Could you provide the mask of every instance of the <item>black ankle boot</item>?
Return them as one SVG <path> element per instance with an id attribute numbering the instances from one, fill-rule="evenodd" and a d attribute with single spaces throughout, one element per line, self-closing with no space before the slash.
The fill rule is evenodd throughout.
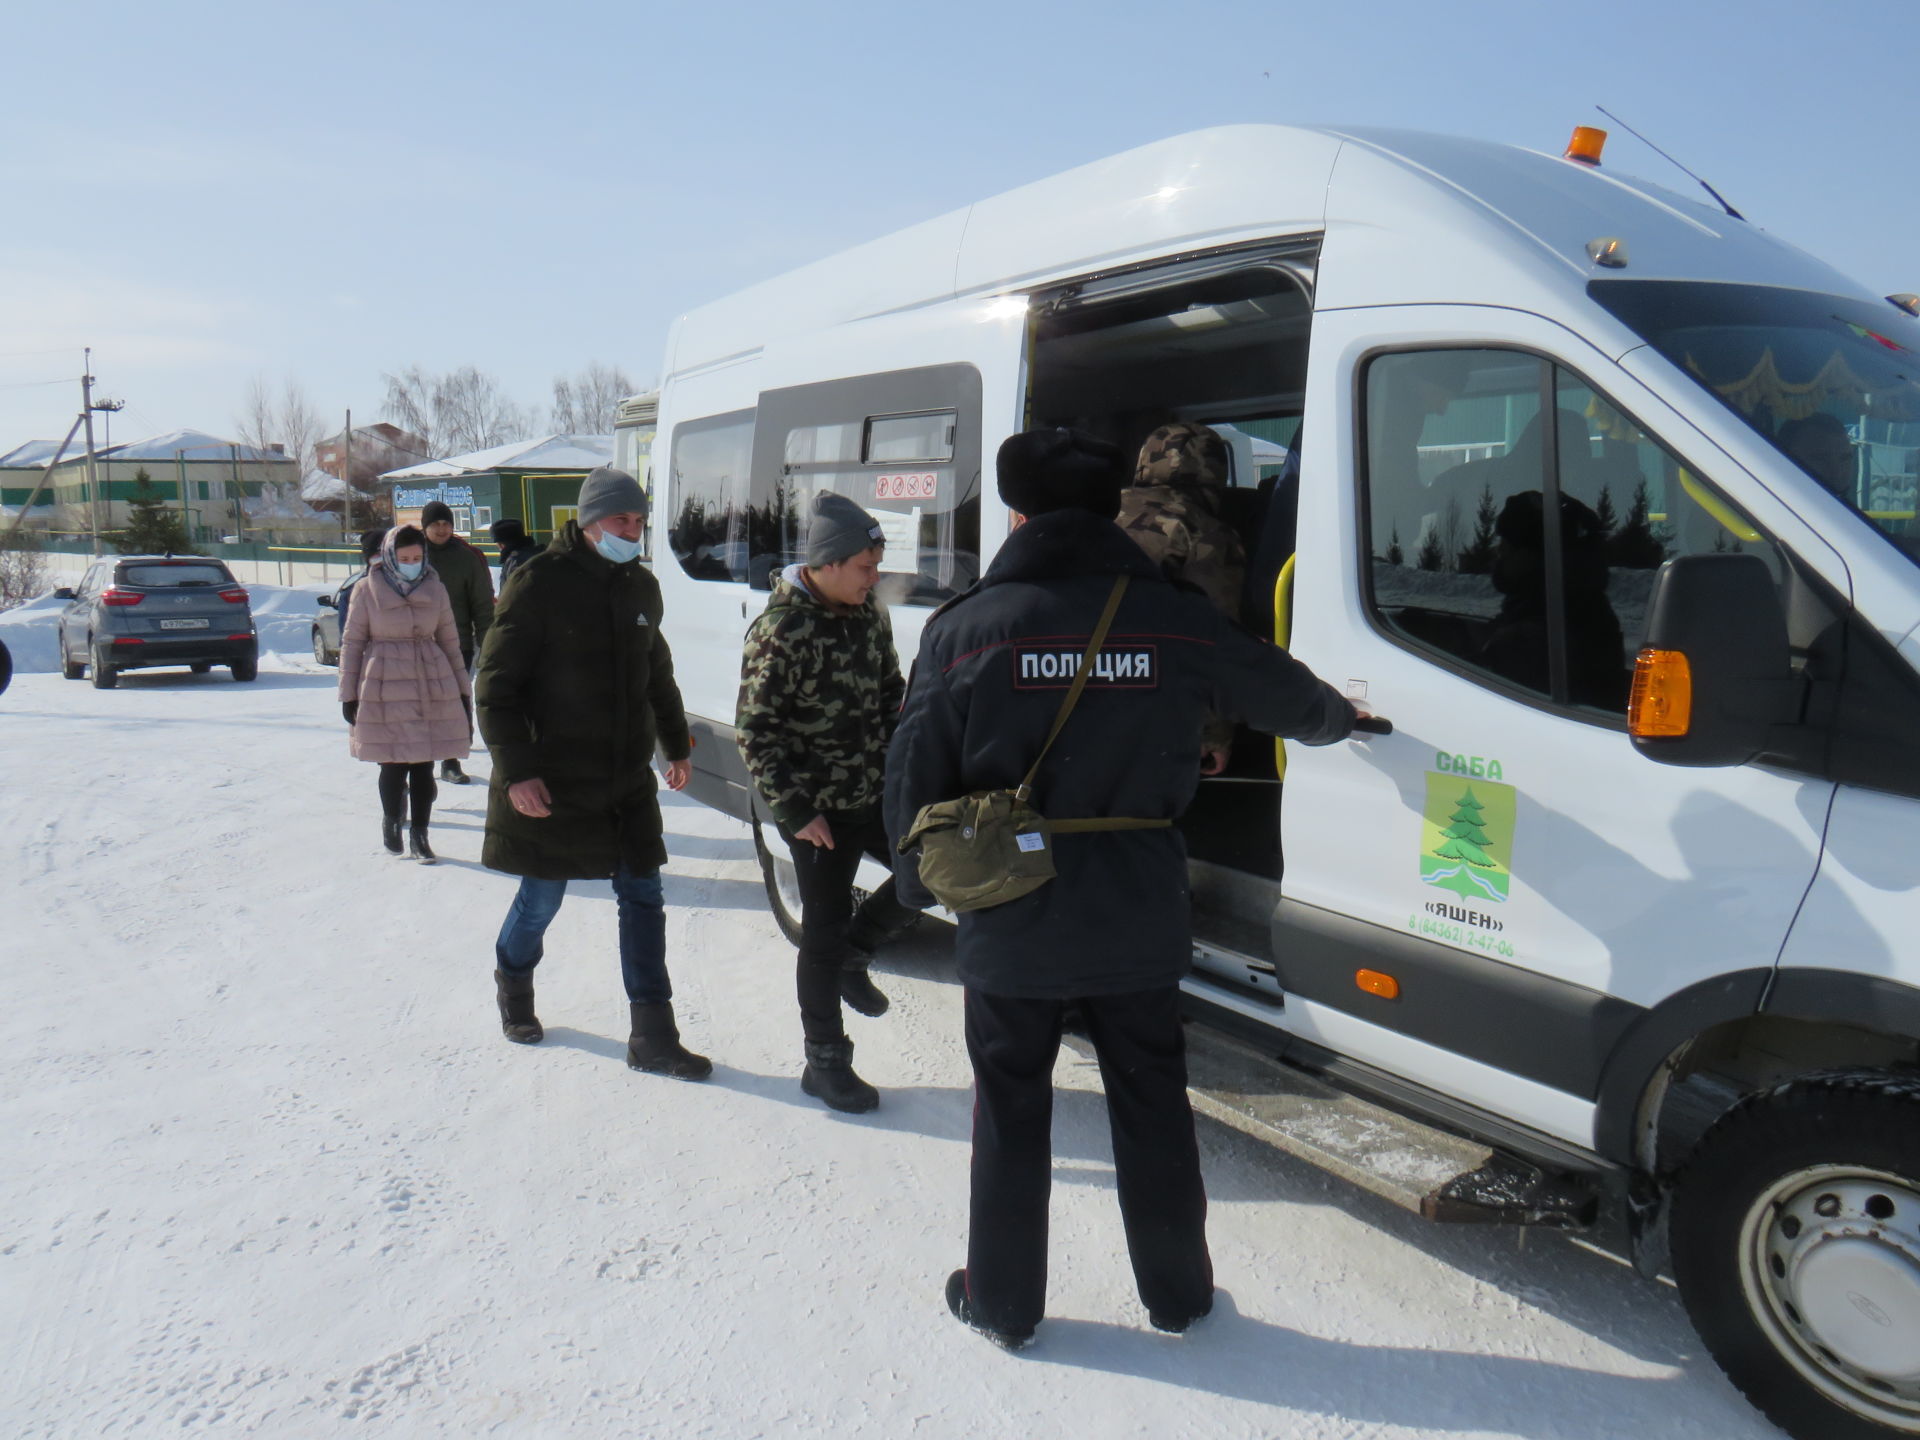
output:
<path id="1" fill-rule="evenodd" d="M 840 995 L 847 1005 L 860 1015 L 870 1018 L 876 1018 L 886 1013 L 890 1003 L 887 996 L 877 988 L 871 979 L 865 963 L 850 963 L 842 967 L 839 978 Z"/>
<path id="2" fill-rule="evenodd" d="M 803 1092 L 821 1100 L 832 1109 L 849 1113 L 862 1113 L 873 1110 L 879 1103 L 879 1092 L 855 1073 L 850 1065 L 854 1046 L 848 1039 L 832 1042 L 805 1042 L 806 1065 L 801 1080 Z"/>
<path id="3" fill-rule="evenodd" d="M 513 1042 L 526 1044 L 539 1043 L 544 1037 L 544 1030 L 535 1013 L 533 980 L 531 975 L 516 975 L 496 969 L 493 976 L 496 980 L 497 997 L 504 1036 Z"/>
<path id="4" fill-rule="evenodd" d="M 471 777 L 466 775 L 458 760 L 448 759 L 441 762 L 440 773 L 440 779 L 449 784 L 464 785 L 470 783 Z"/>
<path id="5" fill-rule="evenodd" d="M 382 837 L 384 848 L 391 854 L 399 857 L 403 852 L 401 837 L 402 820 L 398 816 L 386 816 L 382 822 Z"/>
<path id="6" fill-rule="evenodd" d="M 1035 1332 L 1031 1328 L 1013 1331 L 997 1330 L 982 1323 L 974 1311 L 967 1289 L 966 1270 L 962 1268 L 951 1273 L 945 1288 L 945 1297 L 950 1311 L 956 1318 L 1003 1349 L 1016 1352 L 1032 1341 Z"/>
<path id="7" fill-rule="evenodd" d="M 428 843 L 428 829 L 424 826 L 414 826 L 408 830 L 408 852 L 410 856 L 424 864 L 437 864 L 437 857 Z"/>
<path id="8" fill-rule="evenodd" d="M 687 1080 L 705 1080 L 712 1072 L 712 1063 L 708 1058 L 689 1051 L 681 1044 L 671 1002 L 630 1004 L 631 1032 L 626 1060 L 630 1068 Z"/>

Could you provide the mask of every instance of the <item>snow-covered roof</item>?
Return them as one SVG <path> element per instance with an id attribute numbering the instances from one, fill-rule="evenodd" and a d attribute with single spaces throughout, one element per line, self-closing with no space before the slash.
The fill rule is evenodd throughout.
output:
<path id="1" fill-rule="evenodd" d="M 0 456 L 0 468 L 43 467 L 54 458 L 62 442 L 55 440 L 32 440 Z"/>
<path id="2" fill-rule="evenodd" d="M 339 477 L 320 469 L 311 469 L 302 479 L 299 490 L 300 497 L 308 502 L 346 498 L 354 493 L 353 487 Z"/>
<path id="3" fill-rule="evenodd" d="M 188 460 L 224 460 L 232 458 L 250 462 L 291 462 L 291 458 L 281 453 L 249 446 L 244 443 L 191 429 L 183 429 L 95 451 L 98 458 L 119 461 L 153 460 L 170 462 L 178 452 Z"/>
<path id="4" fill-rule="evenodd" d="M 386 481 L 438 479 L 505 468 L 525 469 L 589 470 L 612 462 L 613 437 L 608 435 L 556 434 L 538 438 L 518 441 L 441 460 L 432 461 L 384 473 L 379 479 Z"/>

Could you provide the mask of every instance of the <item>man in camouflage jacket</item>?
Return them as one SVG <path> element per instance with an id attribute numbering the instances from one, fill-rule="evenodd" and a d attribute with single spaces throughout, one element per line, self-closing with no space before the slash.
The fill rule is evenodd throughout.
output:
<path id="1" fill-rule="evenodd" d="M 1116 521 L 1170 580 L 1196 586 L 1229 618 L 1239 615 L 1247 561 L 1243 540 L 1222 516 L 1223 494 L 1228 485 L 1230 464 L 1227 446 L 1217 432 L 1202 423 L 1181 422 L 1158 427 L 1141 446 L 1133 484 L 1122 492 L 1122 509 Z M 1203 730 L 1204 773 L 1218 774 L 1225 766 L 1235 727 L 1213 715 Z"/>
<path id="2" fill-rule="evenodd" d="M 878 1103 L 878 1093 L 855 1074 L 840 1008 L 843 997 L 858 1013 L 877 1017 L 889 1004 L 865 971 L 875 948 L 918 918 L 895 902 L 890 878 L 855 911 L 852 885 L 863 853 L 889 864 L 888 840 L 881 817 L 883 770 L 904 691 L 888 615 L 871 596 L 884 546 L 883 533 L 870 515 L 841 495 L 817 495 L 810 512 L 806 563 L 784 570 L 763 613 L 752 624 L 746 637 L 736 724 L 738 743 L 757 790 L 757 804 L 777 825 L 793 856 L 803 909 L 796 978 L 807 1060 L 801 1086 L 836 1109 L 863 1111 Z"/>

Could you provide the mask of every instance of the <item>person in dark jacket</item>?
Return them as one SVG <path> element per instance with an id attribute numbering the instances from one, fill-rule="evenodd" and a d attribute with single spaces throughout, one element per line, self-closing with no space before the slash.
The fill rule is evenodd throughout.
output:
<path id="1" fill-rule="evenodd" d="M 541 547 L 527 534 L 521 521 L 510 517 L 494 522 L 490 527 L 490 532 L 499 550 L 500 558 L 498 567 L 502 594 L 508 579 L 524 562 L 540 552 Z"/>
<path id="2" fill-rule="evenodd" d="M 826 491 L 810 506 L 805 563 L 788 567 L 746 635 L 736 722 L 737 740 L 764 811 L 773 817 L 792 855 L 803 909 L 796 977 L 806 1059 L 801 1088 L 836 1110 L 862 1113 L 878 1105 L 878 1092 L 851 1069 L 852 1048 L 841 1014 L 842 999 L 862 1015 L 879 1016 L 889 1005 L 865 968 L 878 947 L 918 917 L 895 902 L 890 879 L 855 910 L 852 887 L 863 853 L 888 864 L 890 848 L 880 813 L 884 762 L 904 691 L 887 611 L 872 596 L 885 546 L 876 519 L 847 497 Z"/>
<path id="3" fill-rule="evenodd" d="M 981 789 L 1016 787 L 1041 747 L 1119 575 L 1131 578 L 1082 698 L 1044 761 L 1033 801 L 1046 818 L 1175 819 L 1199 785 L 1200 734 L 1210 712 L 1313 745 L 1346 737 L 1357 716 L 1346 700 L 1283 651 L 1244 632 L 1200 594 L 1173 584 L 1115 522 L 1123 476 L 1118 449 L 1067 429 L 1016 434 L 998 453 L 999 493 L 1016 516 L 1016 527 L 978 585 L 929 619 L 887 766 L 888 830 L 903 836 L 921 807 Z M 1065 1005 L 1076 1002 L 1099 1059 L 1111 1116 L 1120 1207 L 1137 1284 L 1154 1326 L 1178 1333 L 1212 1307 L 1213 1279 L 1204 1233 L 1205 1200 L 1187 1088 L 1177 989 L 1192 957 L 1185 847 L 1174 828 L 1062 835 L 1055 845 L 1056 878 L 1020 900 L 959 915 L 956 953 L 976 1088 L 968 1264 L 948 1278 L 947 1301 L 955 1316 L 1010 1349 L 1026 1343 L 1044 1314 L 1052 1072 Z M 901 901 L 923 907 L 933 903 L 908 855 L 895 868 Z"/>
<path id="4" fill-rule="evenodd" d="M 359 582 L 366 578 L 381 555 L 387 533 L 382 527 L 363 531 L 359 537 L 359 546 L 364 568 L 344 580 L 335 594 L 335 608 L 340 639 L 343 645 L 347 629 L 352 592 Z"/>
<path id="5" fill-rule="evenodd" d="M 568 523 L 545 551 L 526 562 L 499 609 L 481 656 L 477 689 L 479 725 L 494 759 L 482 856 L 486 867 L 521 877 L 521 885 L 497 940 L 495 975 L 504 1034 L 511 1041 L 536 1044 L 544 1033 L 534 1009 L 533 974 L 543 955 L 543 937 L 573 879 L 611 879 L 618 907 L 620 958 L 632 1019 L 627 1061 L 634 1068 L 686 1079 L 706 1079 L 712 1063 L 680 1045 L 665 954 L 665 920 L 660 871 L 667 858 L 651 762 L 657 748 L 665 755 L 667 786 L 679 791 L 690 777 L 691 737 L 662 625 L 659 584 L 637 560 L 648 501 L 631 475 L 604 467 L 591 472 L 582 488 L 577 521 Z"/>
<path id="6" fill-rule="evenodd" d="M 448 591 L 461 650 L 470 671 L 494 617 L 494 595 L 488 562 L 482 552 L 454 532 L 453 511 L 443 500 L 429 501 L 421 511 L 421 526 L 427 538 L 428 561 Z M 457 759 L 442 763 L 441 778 L 456 785 L 470 782 Z"/>

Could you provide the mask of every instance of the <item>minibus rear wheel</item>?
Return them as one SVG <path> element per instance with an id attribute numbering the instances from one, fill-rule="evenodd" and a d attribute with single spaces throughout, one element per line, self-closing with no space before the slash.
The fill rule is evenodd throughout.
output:
<path id="1" fill-rule="evenodd" d="M 1743 1100 L 1708 1131 L 1678 1185 L 1671 1224 L 1673 1268 L 1688 1314 L 1715 1358 L 1752 1403 L 1789 1434 L 1804 1440 L 1870 1440 L 1920 1436 L 1920 1075 L 1854 1070 L 1801 1077 Z"/>
<path id="2" fill-rule="evenodd" d="M 756 856 L 761 870 L 771 910 L 782 933 L 789 942 L 797 947 L 801 938 L 801 906 L 796 873 L 785 841 L 774 824 L 756 812 L 752 824 Z"/>

